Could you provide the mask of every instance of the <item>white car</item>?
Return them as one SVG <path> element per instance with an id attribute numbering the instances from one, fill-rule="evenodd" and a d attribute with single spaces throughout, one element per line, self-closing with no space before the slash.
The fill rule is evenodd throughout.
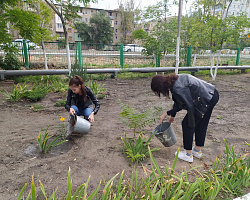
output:
<path id="1" fill-rule="evenodd" d="M 244 54 L 249 54 L 250 52 L 250 47 L 245 47 L 242 52 Z"/>
<path id="2" fill-rule="evenodd" d="M 17 39 L 13 41 L 12 44 L 18 48 L 18 49 L 22 49 L 23 47 L 23 39 Z M 31 49 L 39 49 L 40 47 L 34 43 L 27 39 L 26 42 L 28 48 Z"/>
<path id="3" fill-rule="evenodd" d="M 124 45 L 123 50 L 126 52 L 141 52 L 145 50 L 145 48 L 140 46 L 141 45 L 135 44 L 126 44 L 128 45 Z"/>

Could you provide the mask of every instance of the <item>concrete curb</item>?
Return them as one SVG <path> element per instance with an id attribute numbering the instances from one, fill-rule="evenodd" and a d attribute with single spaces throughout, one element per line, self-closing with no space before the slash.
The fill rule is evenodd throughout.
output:
<path id="1" fill-rule="evenodd" d="M 239 197 L 235 199 L 232 200 L 250 200 L 250 193 L 247 194 L 241 197 Z"/>

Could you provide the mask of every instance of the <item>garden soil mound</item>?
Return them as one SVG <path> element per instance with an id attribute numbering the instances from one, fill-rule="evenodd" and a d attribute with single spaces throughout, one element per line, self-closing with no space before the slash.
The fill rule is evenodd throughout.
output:
<path id="1" fill-rule="evenodd" d="M 142 78 L 131 80 L 127 80 L 115 78 L 97 82 L 102 83 L 107 90 L 106 98 L 100 99 L 101 106 L 89 133 L 81 137 L 72 138 L 67 144 L 63 144 L 56 150 L 52 151 L 43 157 L 37 149 L 37 138 L 40 131 L 43 135 L 47 127 L 50 134 L 58 134 L 58 126 L 61 126 L 60 116 L 66 118 L 65 126 L 69 115 L 63 107 L 55 107 L 54 104 L 61 99 L 66 99 L 67 93 L 49 93 L 42 101 L 35 103 L 24 101 L 13 103 L 5 102 L 4 94 L 0 94 L 0 136 L 1 140 L 0 151 L 0 200 L 15 200 L 25 183 L 30 183 L 33 174 L 37 193 L 39 190 L 39 180 L 43 183 L 46 193 L 51 194 L 54 189 L 58 188 L 56 194 L 61 197 L 65 196 L 67 185 L 67 175 L 70 167 L 72 182 L 72 187 L 74 191 L 91 176 L 88 189 L 88 194 L 96 188 L 102 179 L 103 183 L 124 170 L 124 179 L 129 179 L 133 170 L 137 168 L 140 175 L 148 171 L 144 168 L 150 169 L 152 164 L 150 159 L 146 159 L 142 165 L 132 164 L 123 152 L 123 145 L 121 138 L 126 133 L 128 137 L 133 137 L 133 132 L 120 120 L 121 105 L 119 100 L 141 112 L 151 108 L 157 108 L 165 111 L 171 108 L 172 101 L 164 97 L 159 98 L 152 93 L 150 87 L 151 78 Z M 177 160 L 176 172 L 182 172 L 185 168 L 189 169 L 196 166 L 200 166 L 197 170 L 202 171 L 211 167 L 214 161 L 225 148 L 224 139 L 229 146 L 233 145 L 236 152 L 249 152 L 250 148 L 242 143 L 246 141 L 250 144 L 250 76 L 249 72 L 244 74 L 232 75 L 218 75 L 214 83 L 220 94 L 220 99 L 212 115 L 208 129 L 205 146 L 203 150 L 203 157 L 199 160 L 195 158 L 192 164 Z M 152 153 L 161 170 L 172 166 L 175 152 L 178 148 L 182 149 L 182 139 L 181 122 L 186 112 L 181 110 L 177 115 L 173 125 L 177 138 L 177 143 L 170 147 L 164 147 L 155 136 L 150 143 L 150 148 L 163 147 L 158 151 Z M 0 81 L 0 88 L 10 92 L 12 87 L 12 80 Z M 145 136 L 150 136 L 153 129 L 159 124 L 158 120 L 144 128 Z M 211 77 L 197 76 L 200 78 L 211 82 Z M 120 178 L 116 178 L 114 182 L 118 182 Z M 36 110 L 39 106 L 45 108 Z M 40 191 L 40 200 L 42 195 Z"/>

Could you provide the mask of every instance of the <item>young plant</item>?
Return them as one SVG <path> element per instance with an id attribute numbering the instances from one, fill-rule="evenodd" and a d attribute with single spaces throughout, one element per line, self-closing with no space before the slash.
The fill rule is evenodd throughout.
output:
<path id="1" fill-rule="evenodd" d="M 59 133 L 62 139 L 64 140 L 66 137 L 67 133 L 67 129 L 65 125 L 65 117 L 64 119 L 61 115 L 60 117 L 61 124 L 62 125 L 58 126 L 57 127 L 59 131 Z"/>
<path id="2" fill-rule="evenodd" d="M 151 118 L 153 112 L 151 111 L 153 110 L 148 110 L 139 114 L 134 108 L 130 108 L 129 105 L 127 105 L 123 104 L 120 100 L 120 103 L 122 107 L 122 111 L 120 114 L 122 121 L 131 129 L 133 129 L 134 135 L 142 130 L 142 128 L 146 127 L 149 124 L 155 121 L 155 119 Z"/>
<path id="3" fill-rule="evenodd" d="M 52 137 L 54 136 L 48 136 L 49 134 L 48 130 L 49 126 L 48 126 L 43 137 L 42 138 L 41 131 L 39 133 L 38 137 L 38 141 L 39 147 L 42 153 L 47 153 L 50 149 L 59 145 L 67 141 L 68 140 L 64 140 L 57 142 L 57 140 L 61 138 L 61 135 L 56 137 L 55 139 L 50 142 L 48 140 Z"/>
<path id="4" fill-rule="evenodd" d="M 45 84 L 40 84 L 38 83 L 33 85 L 31 90 L 29 90 L 25 91 L 24 95 L 22 96 L 27 99 L 35 102 L 40 100 L 44 98 L 47 94 L 49 90 L 49 86 L 43 85 Z"/>
<path id="5" fill-rule="evenodd" d="M 65 106 L 67 100 L 60 100 L 58 101 L 53 105 L 57 107 Z"/>
<path id="6" fill-rule="evenodd" d="M 154 135 L 153 134 L 149 137 L 147 141 L 145 140 L 148 138 L 143 138 L 142 133 L 141 133 L 138 138 L 138 139 L 131 138 L 127 138 L 125 133 L 125 138 L 121 138 L 125 146 L 125 151 L 127 155 L 127 156 L 131 161 L 132 162 L 136 161 L 139 162 L 144 160 L 149 154 L 148 145 Z M 155 151 L 159 150 L 161 148 L 155 148 L 151 150 L 152 152 Z"/>
<path id="7" fill-rule="evenodd" d="M 13 83 L 12 89 L 10 94 L 8 91 L 4 90 L 5 91 L 1 90 L 0 91 L 0 92 L 4 94 L 6 97 L 6 99 L 12 102 L 16 102 L 20 100 L 24 95 L 27 89 L 26 89 L 28 85 L 27 86 L 25 82 L 23 85 L 19 84 L 16 84 L 16 85 Z"/>
<path id="8" fill-rule="evenodd" d="M 104 93 L 106 90 L 106 88 L 104 88 L 104 84 L 97 84 L 97 82 L 95 81 L 90 80 L 87 85 L 93 92 L 98 98 L 102 98 L 106 95 Z"/>
<path id="9" fill-rule="evenodd" d="M 64 82 L 61 80 L 57 81 L 59 80 L 51 80 L 50 83 L 51 83 L 50 87 L 53 92 L 63 92 L 67 91 L 68 85 Z"/>

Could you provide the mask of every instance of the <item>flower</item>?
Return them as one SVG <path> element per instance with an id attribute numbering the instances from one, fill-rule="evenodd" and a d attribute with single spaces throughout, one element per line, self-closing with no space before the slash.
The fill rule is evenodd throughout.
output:
<path id="1" fill-rule="evenodd" d="M 65 117 L 64 119 L 61 115 L 60 117 L 60 121 L 64 122 L 65 121 Z"/>

